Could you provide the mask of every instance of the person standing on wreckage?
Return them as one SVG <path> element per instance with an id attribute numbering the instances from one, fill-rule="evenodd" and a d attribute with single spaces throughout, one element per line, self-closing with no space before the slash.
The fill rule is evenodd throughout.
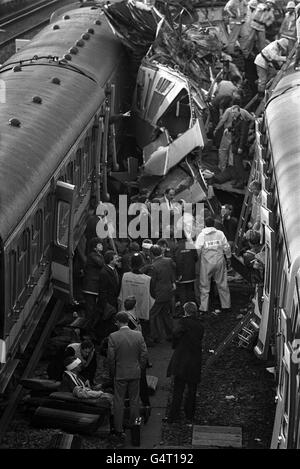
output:
<path id="1" fill-rule="evenodd" d="M 267 0 L 266 3 L 259 3 L 256 9 L 250 24 L 250 33 L 244 50 L 244 54 L 247 58 L 251 54 L 255 43 L 256 43 L 257 48 L 260 52 L 266 45 L 266 27 L 270 26 L 275 20 L 273 9 L 275 4 L 275 0 Z"/>
<path id="2" fill-rule="evenodd" d="M 229 25 L 230 31 L 228 41 L 227 49 L 228 53 L 232 55 L 234 52 L 236 42 L 240 34 L 242 26 L 245 21 L 246 14 L 247 8 L 247 2 L 244 0 L 229 0 L 226 4 L 224 8 L 224 12 L 228 13 L 229 19 Z"/>
<path id="3" fill-rule="evenodd" d="M 261 97 L 263 97 L 266 86 L 269 80 L 275 76 L 277 72 L 281 67 L 286 60 L 286 56 L 288 52 L 289 42 L 288 38 L 282 38 L 272 42 L 265 47 L 256 57 L 254 62 L 256 66 L 258 78 L 258 92 Z"/>

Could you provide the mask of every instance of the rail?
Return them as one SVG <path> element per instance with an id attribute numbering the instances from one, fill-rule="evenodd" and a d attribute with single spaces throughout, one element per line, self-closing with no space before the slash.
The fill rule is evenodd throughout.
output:
<path id="1" fill-rule="evenodd" d="M 27 7 L 23 9 L 6 16 L 6 17 L 2 18 L 2 22 L 4 18 L 4 22 L 0 23 L 0 29 L 2 29 L 11 24 L 29 16 L 31 14 L 41 10 L 46 7 L 59 2 L 59 0 L 55 0 L 47 1 L 44 0 L 33 5 L 27 6 Z"/>
<path id="2" fill-rule="evenodd" d="M 22 29 L 15 32 L 14 29 L 10 35 L 9 29 L 15 28 L 18 23 L 23 21 L 30 16 L 36 13 L 39 13 L 43 10 L 53 5 L 57 4 L 61 0 L 53 0 L 49 1 L 44 1 L 34 5 L 32 8 L 28 7 L 18 12 L 13 14 L 6 18 L 4 22 L 0 23 L 0 31 L 4 32 L 9 35 L 6 39 L 0 42 L 0 48 L 5 47 L 19 37 L 25 34 L 30 32 L 38 27 L 48 23 L 50 15 L 46 18 L 40 19 L 34 24 L 28 27 Z"/>

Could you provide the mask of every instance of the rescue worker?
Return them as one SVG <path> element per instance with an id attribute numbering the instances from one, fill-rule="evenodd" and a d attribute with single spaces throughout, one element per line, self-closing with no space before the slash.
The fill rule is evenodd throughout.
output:
<path id="1" fill-rule="evenodd" d="M 196 241 L 196 246 L 200 259 L 200 298 L 201 302 L 200 307 L 200 313 L 204 313 L 208 311 L 208 305 L 211 282 L 212 277 L 213 278 L 217 287 L 220 299 L 222 311 L 225 312 L 229 310 L 231 306 L 231 302 L 230 293 L 227 280 L 227 274 L 226 263 L 228 269 L 231 264 L 231 248 L 223 232 L 214 227 L 215 220 L 211 217 L 208 217 L 205 221 L 205 227 L 199 235 Z"/>
<path id="2" fill-rule="evenodd" d="M 288 53 L 291 51 L 295 44 L 297 38 L 296 29 L 296 19 L 295 4 L 292 0 L 287 3 L 286 9 L 286 13 L 281 25 L 279 32 L 279 38 L 287 38 L 289 42 L 288 49 Z"/>
<path id="3" fill-rule="evenodd" d="M 240 31 L 239 40 L 240 47 L 243 54 L 246 59 L 248 57 L 248 53 L 247 46 L 248 40 L 251 30 L 251 23 L 253 18 L 255 14 L 256 8 L 258 4 L 257 0 L 250 0 L 247 6 L 247 9 L 244 23 L 243 23 Z"/>
<path id="4" fill-rule="evenodd" d="M 252 20 L 250 24 L 250 32 L 246 46 L 246 57 L 252 52 L 256 39 L 257 41 L 257 49 L 260 51 L 265 47 L 266 43 L 266 27 L 271 25 L 275 20 L 273 11 L 273 7 L 275 4 L 275 0 L 267 0 L 265 4 L 263 3 L 259 3 L 256 9 Z"/>
<path id="5" fill-rule="evenodd" d="M 243 164 L 243 156 L 245 152 L 249 129 L 249 121 L 243 118 L 240 112 L 240 108 L 236 105 L 234 117 L 232 121 L 231 132 L 231 150 L 233 158 L 233 164 L 235 172 L 235 178 L 231 185 L 237 189 L 242 189 L 247 181 L 248 175 L 245 170 Z"/>
<path id="6" fill-rule="evenodd" d="M 239 81 L 236 77 L 236 81 L 222 80 L 218 83 L 216 90 L 211 102 L 211 115 L 212 123 L 214 127 L 217 125 L 220 118 L 224 112 L 231 104 L 233 99 L 237 101 L 241 99 L 241 94 L 239 90 L 239 86 L 238 81 Z"/>
<path id="7" fill-rule="evenodd" d="M 222 126 L 224 128 L 223 135 L 220 143 L 219 150 L 219 161 L 218 165 L 221 171 L 225 170 L 228 164 L 233 164 L 232 154 L 230 153 L 232 140 L 231 133 L 232 123 L 238 113 L 241 115 L 242 119 L 250 121 L 255 119 L 248 111 L 235 104 L 226 110 L 220 119 L 218 124 L 214 132 L 214 136 Z"/>
<path id="8" fill-rule="evenodd" d="M 229 16 L 229 24 L 230 32 L 228 40 L 227 50 L 229 54 L 233 54 L 236 42 L 239 36 L 242 25 L 245 20 L 247 4 L 245 0 L 230 0 L 225 4 L 224 10 Z"/>
<path id="9" fill-rule="evenodd" d="M 268 81 L 275 76 L 277 72 L 286 60 L 286 56 L 288 51 L 289 41 L 286 37 L 272 42 L 263 49 L 256 57 L 254 62 L 256 66 L 258 78 L 258 91 L 260 95 L 263 95 Z"/>
<path id="10" fill-rule="evenodd" d="M 236 85 L 240 84 L 242 82 L 243 78 L 241 73 L 238 68 L 233 62 L 231 55 L 223 53 L 222 51 L 220 60 L 223 64 L 222 72 L 221 76 L 222 80 L 228 80 L 232 82 Z"/>

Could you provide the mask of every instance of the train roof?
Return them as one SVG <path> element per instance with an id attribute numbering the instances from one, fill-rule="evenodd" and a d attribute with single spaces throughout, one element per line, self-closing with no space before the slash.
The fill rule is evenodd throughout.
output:
<path id="1" fill-rule="evenodd" d="M 0 78 L 6 89 L 5 102 L 1 103 L 0 124 L 0 236 L 5 241 L 50 179 L 64 157 L 84 128 L 92 118 L 104 97 L 105 84 L 124 56 L 122 45 L 114 36 L 101 10 L 88 7 L 72 9 L 61 16 L 43 30 L 20 52 L 10 58 L 0 69 Z M 65 63 L 41 57 L 52 56 L 62 58 L 78 40 L 83 41 L 77 46 L 78 54 L 72 54 L 72 60 Z M 20 120 L 20 128 L 8 124 L 11 118 Z M 34 96 L 39 96 L 42 100 L 41 104 L 32 101 Z M 12 68 L 21 61 L 21 71 Z M 52 82 L 54 76 L 60 80 L 60 85 Z M 89 38 L 83 39 L 82 34 L 89 34 Z M 88 29 L 94 32 L 87 33 Z"/>
<path id="2" fill-rule="evenodd" d="M 283 223 L 285 230 L 291 258 L 291 262 L 298 257 L 300 253 L 300 146 L 300 72 L 293 72 L 292 64 L 287 73 L 279 82 L 275 88 L 271 98 L 267 104 L 265 112 L 265 121 L 267 126 L 277 184 Z"/>

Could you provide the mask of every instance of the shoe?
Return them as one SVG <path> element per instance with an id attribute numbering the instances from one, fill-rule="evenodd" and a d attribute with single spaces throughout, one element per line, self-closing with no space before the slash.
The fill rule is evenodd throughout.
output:
<path id="1" fill-rule="evenodd" d="M 216 309 L 212 311 L 211 310 L 211 314 L 216 315 L 214 316 L 218 316 L 221 312 L 221 310 L 220 309 Z"/>
<path id="2" fill-rule="evenodd" d="M 122 448 L 125 444 L 126 434 L 123 432 L 114 432 L 110 439 L 111 443 L 112 444 L 114 448 Z"/>
<path id="3" fill-rule="evenodd" d="M 145 425 L 148 421 L 150 417 L 151 413 L 151 407 L 149 406 L 145 406 L 144 409 L 144 413 L 143 411 L 144 417 L 144 423 Z"/>
<path id="4" fill-rule="evenodd" d="M 164 417 L 162 420 L 163 422 L 168 424 L 179 423 L 180 421 L 179 419 L 175 419 L 168 417 Z"/>
<path id="5" fill-rule="evenodd" d="M 227 314 L 231 312 L 231 308 L 222 308 L 222 313 L 226 313 Z"/>
<path id="6" fill-rule="evenodd" d="M 191 418 L 187 418 L 186 416 L 184 423 L 186 424 L 184 425 L 191 426 L 193 425 L 193 419 Z"/>

